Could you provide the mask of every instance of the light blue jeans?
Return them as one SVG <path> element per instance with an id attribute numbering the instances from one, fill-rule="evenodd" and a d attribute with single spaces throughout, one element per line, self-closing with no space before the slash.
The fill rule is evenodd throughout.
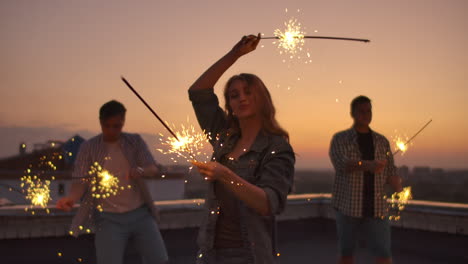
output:
<path id="1" fill-rule="evenodd" d="M 133 243 L 136 250 L 141 256 L 145 263 L 150 264 L 158 264 L 168 262 L 168 257 L 164 242 L 157 225 L 150 213 L 148 207 L 141 207 L 130 212 L 122 213 L 96 212 L 96 224 L 95 241 L 97 264 L 122 264 L 124 259 L 124 252 L 129 240 Z"/>

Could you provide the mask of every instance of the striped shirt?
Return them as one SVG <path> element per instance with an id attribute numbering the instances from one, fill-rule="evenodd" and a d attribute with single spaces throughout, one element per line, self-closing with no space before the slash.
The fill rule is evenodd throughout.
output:
<path id="1" fill-rule="evenodd" d="M 86 177 L 92 165 L 96 162 L 101 165 L 105 163 L 107 152 L 106 146 L 102 134 L 100 134 L 82 143 L 75 162 L 72 177 L 77 178 Z M 120 146 L 124 155 L 128 161 L 130 168 L 143 167 L 151 166 L 156 164 L 146 144 L 141 137 L 137 134 L 122 133 L 120 137 Z M 98 204 L 97 199 L 92 197 L 91 186 L 83 181 L 80 181 L 87 186 L 80 207 L 72 222 L 70 230 L 72 235 L 77 236 L 82 233 L 87 229 L 93 229 L 94 225 L 94 213 Z M 150 210 L 152 216 L 156 219 L 158 213 L 151 196 L 145 183 L 143 178 L 133 179 L 142 196 L 144 203 Z"/>
<path id="2" fill-rule="evenodd" d="M 331 160 L 336 172 L 332 195 L 332 206 L 345 215 L 356 217 L 363 217 L 363 197 L 364 175 L 363 171 L 346 171 L 346 165 L 348 161 L 353 160 L 357 161 L 361 160 L 361 154 L 357 140 L 357 131 L 353 128 L 336 133 L 332 139 L 329 153 Z M 389 142 L 384 136 L 373 131 L 372 134 L 374 145 L 374 156 L 375 160 L 387 160 L 387 164 L 381 173 L 375 173 L 374 184 L 374 217 L 382 217 L 386 216 L 388 209 L 387 203 L 385 197 L 384 185 L 387 183 L 388 177 L 396 175 L 396 170 Z"/>

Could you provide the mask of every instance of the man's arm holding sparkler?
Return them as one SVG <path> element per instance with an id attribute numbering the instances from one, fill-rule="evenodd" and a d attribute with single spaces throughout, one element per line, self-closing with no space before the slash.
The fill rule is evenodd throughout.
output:
<path id="1" fill-rule="evenodd" d="M 387 175 L 387 181 L 386 183 L 390 185 L 394 190 L 396 192 L 400 192 L 403 190 L 402 183 L 402 179 L 397 173 L 397 169 L 395 165 L 393 155 L 391 151 L 390 143 L 386 140 L 384 141 L 386 142 L 385 146 L 387 158 L 387 165 L 384 170 L 384 175 Z"/>
<path id="2" fill-rule="evenodd" d="M 81 199 L 81 198 L 88 188 L 89 183 L 82 178 L 86 175 L 88 175 L 89 165 L 91 162 L 88 151 L 89 150 L 87 142 L 83 142 L 81 146 L 76 158 L 72 175 L 72 184 L 70 188 L 69 195 L 58 200 L 56 205 L 57 209 L 65 211 L 70 211 L 73 207 L 76 202 Z"/>
<path id="3" fill-rule="evenodd" d="M 383 171 L 387 163 L 387 160 L 359 160 L 349 159 L 346 153 L 345 147 L 348 143 L 343 140 L 339 133 L 333 136 L 330 148 L 329 156 L 336 171 L 352 172 L 357 171 L 367 171 L 375 173 L 379 173 Z"/>

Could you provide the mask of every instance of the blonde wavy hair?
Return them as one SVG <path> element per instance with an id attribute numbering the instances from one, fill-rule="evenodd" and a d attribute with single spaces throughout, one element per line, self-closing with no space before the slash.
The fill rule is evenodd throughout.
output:
<path id="1" fill-rule="evenodd" d="M 224 89 L 225 109 L 227 116 L 228 124 L 229 128 L 239 130 L 239 121 L 234 115 L 229 103 L 230 102 L 229 89 L 233 82 L 237 80 L 240 80 L 245 82 L 251 90 L 255 98 L 258 105 L 259 114 L 262 122 L 262 127 L 264 131 L 276 135 L 282 136 L 289 141 L 289 135 L 287 131 L 280 126 L 275 116 L 276 110 L 273 104 L 271 96 L 263 81 L 257 75 L 246 73 L 241 73 L 241 74 L 232 76 L 227 82 Z"/>

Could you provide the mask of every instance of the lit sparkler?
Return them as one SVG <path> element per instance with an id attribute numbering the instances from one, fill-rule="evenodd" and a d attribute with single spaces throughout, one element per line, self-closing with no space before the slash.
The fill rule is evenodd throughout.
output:
<path id="1" fill-rule="evenodd" d="M 188 160 L 190 159 L 197 160 L 197 156 L 202 154 L 201 150 L 205 145 L 207 137 L 204 133 L 196 133 L 193 127 L 187 129 L 182 125 L 182 131 L 175 133 L 158 115 L 140 95 L 124 77 L 121 77 L 122 80 L 128 87 L 140 100 L 148 109 L 170 133 L 173 137 L 168 137 L 166 141 L 160 140 L 164 143 L 162 144 L 170 147 L 168 151 L 159 150 L 163 153 L 175 153 L 179 157 L 183 157 Z M 160 137 L 164 137 L 161 133 Z"/>
<path id="2" fill-rule="evenodd" d="M 288 39 L 295 38 L 314 39 L 321 39 L 340 40 L 354 41 L 365 42 L 370 42 L 370 40 L 369 39 L 353 38 L 341 37 L 321 36 L 301 36 L 299 35 L 295 36 L 290 32 L 286 32 L 284 33 L 289 35 Z M 262 39 L 279 39 L 282 37 L 280 36 L 277 36 L 273 37 L 262 37 Z"/>
<path id="3" fill-rule="evenodd" d="M 29 207 L 26 207 L 25 210 L 33 209 L 37 207 L 41 207 L 45 209 L 48 214 L 50 210 L 47 207 L 48 203 L 52 200 L 50 194 L 50 187 L 51 181 L 55 180 L 55 176 L 51 175 L 47 175 L 49 179 L 44 179 L 46 171 L 56 171 L 57 168 L 53 161 L 62 159 L 60 153 L 55 152 L 50 155 L 44 155 L 39 157 L 39 161 L 35 164 L 30 164 L 26 170 L 24 175 L 20 178 L 21 182 L 20 186 L 21 188 L 21 192 L 26 200 L 30 203 Z M 31 211 L 32 215 L 36 212 Z"/>
<path id="4" fill-rule="evenodd" d="M 122 80 L 128 87 L 140 100 L 160 122 L 177 140 L 179 140 L 177 136 L 169 127 L 157 114 L 149 105 L 139 94 L 132 86 L 124 77 L 121 77 Z"/>
<path id="5" fill-rule="evenodd" d="M 395 155 L 400 152 L 405 153 L 407 150 L 409 145 L 415 137 L 419 135 L 432 121 L 432 119 L 430 119 L 425 125 L 410 138 L 405 141 L 400 137 L 397 137 L 393 140 L 397 149 L 393 154 L 394 155 Z"/>
<path id="6" fill-rule="evenodd" d="M 392 136 L 392 140 L 394 144 L 395 149 L 399 151 L 398 152 L 394 152 L 393 156 L 399 152 L 403 153 L 401 154 L 403 155 L 408 149 L 411 144 L 410 143 L 406 144 L 407 143 L 409 138 L 405 135 L 395 135 L 397 136 Z M 397 133 L 396 129 L 395 132 Z"/>
<path id="7" fill-rule="evenodd" d="M 296 18 L 292 17 L 287 21 L 283 23 L 285 27 L 284 31 L 280 29 L 275 29 L 273 37 L 262 37 L 262 39 L 274 39 L 279 40 L 273 44 L 277 44 L 281 54 L 286 53 L 290 55 L 292 59 L 296 53 L 301 51 L 305 43 L 305 39 L 319 39 L 340 40 L 353 41 L 366 42 L 370 42 L 370 39 L 353 38 L 343 37 L 321 36 L 307 36 L 303 28 L 301 23 Z M 308 58 L 310 55 L 308 52 Z"/>
<path id="8" fill-rule="evenodd" d="M 262 39 L 278 39 L 277 45 L 280 50 L 281 55 L 283 51 L 287 53 L 294 54 L 301 50 L 304 43 L 304 38 L 305 32 L 301 29 L 301 24 L 296 18 L 291 18 L 289 21 L 284 23 L 286 28 L 284 32 L 277 28 L 274 32 L 275 37 L 266 37 Z"/>
<path id="9" fill-rule="evenodd" d="M 390 215 L 389 218 L 390 220 L 394 220 L 396 221 L 400 219 L 400 213 L 405 207 L 412 198 L 412 194 L 411 187 L 410 186 L 403 188 L 402 192 L 396 192 L 391 195 L 390 204 L 392 209 L 397 211 L 395 215 Z"/>
<path id="10" fill-rule="evenodd" d="M 39 206 L 43 208 L 46 208 L 49 201 L 51 201 L 50 192 L 50 186 L 51 180 L 43 180 L 39 179 L 36 175 L 32 176 L 30 175 L 26 175 L 20 178 L 22 182 L 21 186 L 26 194 L 25 198 L 31 202 L 31 208 L 35 206 Z M 30 172 L 30 170 L 27 171 Z"/>
<path id="11" fill-rule="evenodd" d="M 90 178 L 90 182 L 92 186 L 91 190 L 92 192 L 92 196 L 96 198 L 106 198 L 112 195 L 116 195 L 121 188 L 119 185 L 119 179 L 108 171 L 102 168 L 97 161 L 91 167 L 89 171 Z"/>
<path id="12" fill-rule="evenodd" d="M 160 140 L 163 145 L 168 147 L 168 150 L 158 149 L 161 153 L 166 154 L 175 154 L 178 158 L 181 157 L 187 160 L 187 162 L 194 160 L 196 161 L 202 159 L 209 159 L 206 149 L 209 137 L 209 136 L 202 132 L 197 132 L 192 124 L 188 127 L 181 125 L 182 130 L 176 132 L 177 138 L 168 136 L 165 140 L 163 134 L 160 134 Z M 177 160 L 173 158 L 173 162 L 177 162 Z"/>
<path id="13" fill-rule="evenodd" d="M 260 37 L 263 39 L 274 39 L 273 44 L 277 45 L 280 54 L 285 56 L 282 60 L 283 63 L 287 63 L 289 68 L 296 62 L 307 64 L 311 64 L 312 62 L 311 54 L 305 46 L 305 39 L 318 39 L 341 40 L 351 41 L 368 42 L 371 40 L 367 39 L 342 37 L 324 36 L 318 36 L 306 35 L 305 28 L 298 19 L 294 17 L 291 17 L 284 22 L 284 29 L 276 29 L 273 31 L 274 36 L 264 37 Z M 291 85 L 287 85 L 287 90 L 291 90 Z M 314 30 L 314 34 L 318 32 L 318 30 Z M 298 76 L 297 81 L 302 80 Z M 285 12 L 289 12 L 287 8 Z M 300 12 L 299 8 L 296 12 Z"/>

